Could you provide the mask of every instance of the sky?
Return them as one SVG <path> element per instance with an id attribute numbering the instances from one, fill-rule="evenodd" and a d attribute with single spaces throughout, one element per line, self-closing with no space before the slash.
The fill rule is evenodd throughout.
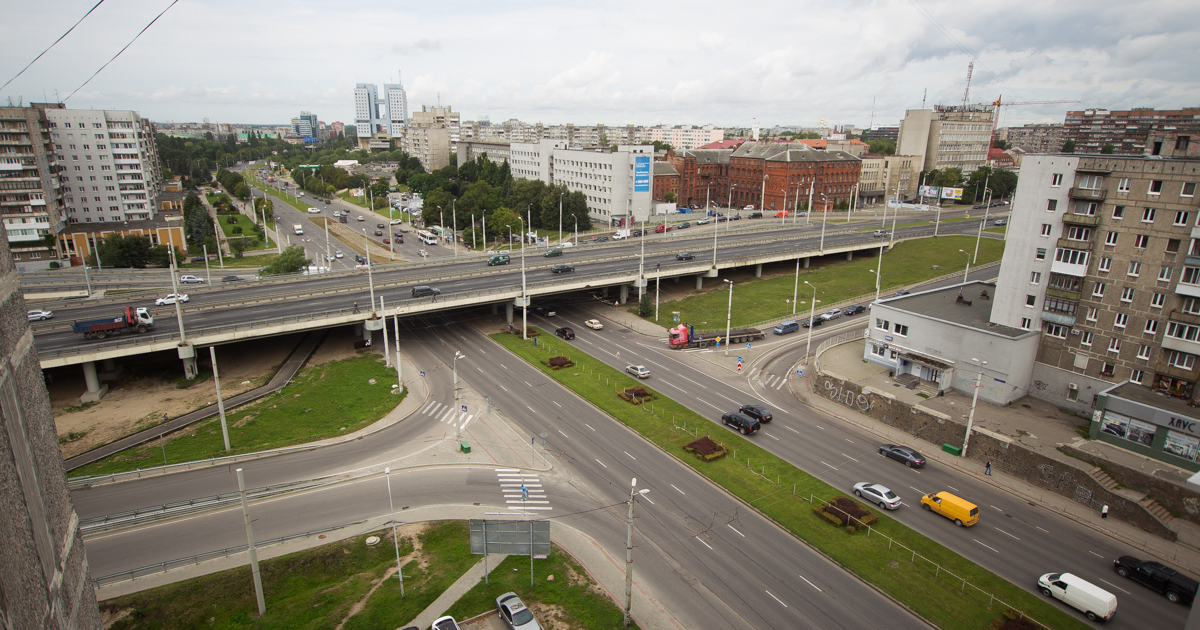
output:
<path id="1" fill-rule="evenodd" d="M 461 112 L 462 120 L 516 118 L 529 123 L 592 125 L 712 124 L 718 127 L 850 125 L 897 125 L 907 109 L 961 103 L 971 62 L 970 102 L 1079 101 L 1072 103 L 1012 105 L 1003 109 L 999 126 L 1063 122 L 1066 110 L 1092 109 L 1200 107 L 1200 1 L 1191 0 L 1010 0 L 1006 2 L 963 0 L 814 0 L 723 2 L 653 0 L 640 2 L 510 1 L 405 2 L 362 0 L 357 2 L 180 0 L 87 85 L 83 84 L 173 0 L 103 0 L 90 16 L 0 92 L 1 103 L 66 100 L 70 108 L 132 109 L 155 121 L 285 124 L 302 110 L 314 111 L 322 121 L 352 124 L 354 84 L 403 82 L 411 109 L 442 104 Z M 10 79 L 96 5 L 97 0 L 56 0 L 52 2 L 8 2 L 0 48 L 0 84 Z"/>

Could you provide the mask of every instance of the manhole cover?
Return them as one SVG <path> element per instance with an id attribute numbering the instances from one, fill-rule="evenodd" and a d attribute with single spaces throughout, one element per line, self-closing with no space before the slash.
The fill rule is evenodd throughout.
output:
<path id="1" fill-rule="evenodd" d="M 377 536 L 370 536 L 365 540 L 365 544 L 369 547 L 372 547 L 380 543 L 380 538 Z"/>
<path id="2" fill-rule="evenodd" d="M 894 560 L 890 560 L 888 563 L 889 566 L 893 568 L 897 568 L 899 567 L 899 563 L 898 562 Z"/>

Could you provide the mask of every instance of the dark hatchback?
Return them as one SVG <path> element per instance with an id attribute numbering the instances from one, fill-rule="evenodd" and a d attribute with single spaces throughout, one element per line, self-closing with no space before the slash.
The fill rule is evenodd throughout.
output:
<path id="1" fill-rule="evenodd" d="M 773 417 L 768 408 L 760 405 L 742 405 L 739 410 L 742 413 L 764 423 L 769 423 Z"/>
<path id="2" fill-rule="evenodd" d="M 818 326 L 824 323 L 825 320 L 821 316 L 816 316 L 809 320 L 805 320 L 801 322 L 801 327 L 808 328 Z"/>
<path id="3" fill-rule="evenodd" d="M 555 330 L 555 334 L 565 340 L 571 340 L 575 338 L 575 333 L 571 328 L 567 327 L 563 327 Z"/>

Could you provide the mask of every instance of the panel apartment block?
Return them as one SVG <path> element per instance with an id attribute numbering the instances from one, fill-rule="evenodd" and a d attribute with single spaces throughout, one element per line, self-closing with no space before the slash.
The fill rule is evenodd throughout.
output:
<path id="1" fill-rule="evenodd" d="M 0 107 L 0 219 L 3 223 L 7 240 L 18 268 L 24 270 L 44 269 L 59 258 L 55 244 L 55 236 L 66 224 L 66 209 L 60 193 L 62 185 L 59 179 L 60 166 L 54 148 L 49 120 L 44 112 L 48 108 L 61 106 L 36 104 L 28 107 Z"/>
<path id="2" fill-rule="evenodd" d="M 1115 155 L 1161 155 L 1161 147 L 1156 147 L 1151 137 L 1165 133 L 1178 134 L 1200 138 L 1200 108 L 1188 108 L 1177 110 L 1159 110 L 1143 108 L 1118 111 L 1095 109 L 1067 112 L 1065 120 L 1065 139 L 1074 141 L 1076 153 L 1100 154 L 1105 145 L 1111 144 Z"/>

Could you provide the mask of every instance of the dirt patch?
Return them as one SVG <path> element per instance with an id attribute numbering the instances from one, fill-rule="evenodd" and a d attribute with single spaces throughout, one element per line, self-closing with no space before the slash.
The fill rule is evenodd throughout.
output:
<path id="1" fill-rule="evenodd" d="M 360 335 L 355 335 L 353 327 L 346 326 L 331 330 L 323 343 L 314 353 L 308 365 L 318 365 L 360 356 L 364 352 L 370 352 L 382 356 L 383 350 L 382 332 L 374 333 L 371 347 L 360 350 L 355 350 L 354 343 L 363 339 Z"/>
<path id="2" fill-rule="evenodd" d="M 80 366 L 47 370 L 47 382 L 58 435 L 66 441 L 61 448 L 65 459 L 161 422 L 164 413 L 173 418 L 217 402 L 212 380 L 181 390 L 175 380 L 182 377 L 181 363 L 174 353 L 156 353 L 127 364 L 123 375 L 108 383 L 109 391 L 97 404 L 79 405 L 79 396 L 87 389 Z M 301 340 L 303 335 L 290 335 L 283 337 L 257 340 L 223 346 L 217 350 L 223 397 L 229 397 L 265 384 Z M 200 370 L 212 373 L 207 352 L 198 352 Z"/>
<path id="3" fill-rule="evenodd" d="M 117 622 L 129 616 L 134 609 L 128 608 L 117 610 L 108 609 L 101 605 L 101 619 L 103 628 L 108 629 Z"/>
<path id="4" fill-rule="evenodd" d="M 565 610 L 562 606 L 531 601 L 526 604 L 537 619 L 541 627 L 547 630 L 572 630 L 576 627 L 566 620 L 567 616 Z"/>
<path id="5" fill-rule="evenodd" d="M 427 523 L 415 523 L 398 527 L 396 531 L 397 537 L 410 539 L 413 545 L 413 551 L 399 559 L 401 566 L 414 559 L 418 559 L 418 564 L 423 570 L 427 568 L 428 562 L 421 551 L 420 540 L 420 535 L 427 527 Z M 372 581 L 372 586 L 362 599 L 351 606 L 345 618 L 336 626 L 335 630 L 342 630 L 349 619 L 363 610 L 368 600 L 381 585 L 389 578 L 395 575 L 396 567 L 389 567 L 382 576 Z M 382 538 L 381 544 L 386 544 L 392 538 L 389 530 Z"/>
<path id="6" fill-rule="evenodd" d="M 577 572 L 568 565 L 565 569 L 567 581 L 569 586 L 577 586 L 589 584 L 589 590 L 594 593 L 606 597 L 608 596 L 607 592 L 602 588 L 598 582 L 590 582 L 589 578 Z"/>

